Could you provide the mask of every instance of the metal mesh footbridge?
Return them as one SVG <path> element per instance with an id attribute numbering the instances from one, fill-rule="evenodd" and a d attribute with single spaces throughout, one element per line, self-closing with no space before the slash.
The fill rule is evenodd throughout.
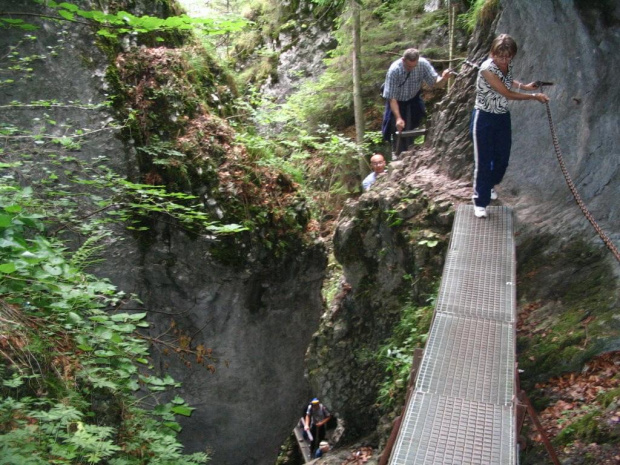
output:
<path id="1" fill-rule="evenodd" d="M 390 465 L 421 464 L 482 465 L 512 465 L 517 463 L 516 432 L 515 339 L 516 317 L 516 267 L 512 210 L 506 207 L 487 207 L 488 218 L 475 218 L 472 206 L 461 205 L 457 209 L 434 316 L 414 390 L 403 414 L 403 420 L 389 461 Z"/>

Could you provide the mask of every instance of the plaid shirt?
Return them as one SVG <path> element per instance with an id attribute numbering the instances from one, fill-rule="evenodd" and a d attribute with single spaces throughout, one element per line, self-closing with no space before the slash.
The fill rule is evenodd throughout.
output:
<path id="1" fill-rule="evenodd" d="M 438 75 L 431 64 L 425 59 L 420 57 L 416 66 L 412 71 L 407 72 L 402 59 L 398 59 L 392 63 L 386 75 L 383 97 L 387 99 L 395 99 L 398 101 L 406 101 L 414 97 L 420 89 L 423 82 L 432 87 L 437 81 Z"/>

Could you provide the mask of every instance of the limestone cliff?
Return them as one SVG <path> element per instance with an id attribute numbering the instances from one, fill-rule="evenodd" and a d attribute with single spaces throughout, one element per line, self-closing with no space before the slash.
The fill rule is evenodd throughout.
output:
<path id="1" fill-rule="evenodd" d="M 78 247 L 85 238 L 74 219 L 100 218 L 99 227 L 130 204 L 137 206 L 144 198 L 136 190 L 165 186 L 160 200 L 175 191 L 194 196 L 197 201 L 180 198 L 186 220 L 199 214 L 219 224 L 242 223 L 248 228 L 236 234 L 223 234 L 195 227 L 170 212 L 153 211 L 110 226 L 114 234 L 103 236 L 102 261 L 89 269 L 137 298 L 123 310 L 146 311 L 151 325 L 144 336 L 153 342 L 151 363 L 158 373 L 169 373 L 183 386 L 175 392 L 196 409 L 183 424 L 182 440 L 188 451 L 209 450 L 215 464 L 269 464 L 275 461 L 280 445 L 290 432 L 308 395 L 302 369 L 305 352 L 323 307 L 320 291 L 325 267 L 325 253 L 308 228 L 308 211 L 293 182 L 285 174 L 255 166 L 244 147 L 234 142 L 234 133 L 226 120 L 235 91 L 224 71 L 184 33 L 144 34 L 131 33 L 109 41 L 96 34 L 97 26 L 85 19 L 49 21 L 59 13 L 34 2 L 2 0 L 0 10 L 38 26 L 37 30 L 3 29 L 0 39 L 3 62 L 0 123 L 13 137 L 6 140 L 4 161 L 18 163 L 8 172 L 43 196 L 64 196 L 66 209 L 56 202 L 50 229 Z M 112 2 L 109 12 L 124 8 L 134 13 L 166 16 L 178 12 L 162 1 L 152 5 Z M 102 2 L 78 2 L 83 9 L 101 9 Z"/>
<path id="2" fill-rule="evenodd" d="M 517 220 L 517 253 L 521 286 L 517 290 L 524 306 L 534 301 L 539 308 L 530 318 L 544 321 L 543 327 L 564 326 L 570 332 L 571 321 L 581 321 L 595 313 L 594 336 L 590 339 L 584 335 L 582 326 L 577 341 L 588 340 L 588 351 L 573 351 L 564 336 L 544 355 L 546 343 L 537 336 L 520 340 L 522 350 L 532 350 L 535 354 L 522 354 L 521 365 L 527 369 L 524 378 L 540 379 L 565 370 L 579 369 L 580 364 L 594 353 L 620 348 L 618 320 L 612 316 L 619 306 L 620 269 L 619 264 L 579 209 L 562 175 L 553 146 L 545 106 L 532 101 L 513 102 L 511 106 L 513 141 L 510 166 L 500 188 L 501 202 L 514 208 Z M 523 82 L 538 80 L 551 81 L 555 84 L 543 90 L 551 97 L 550 107 L 564 161 L 581 197 L 600 226 L 618 247 L 620 243 L 620 209 L 616 200 L 620 195 L 620 168 L 617 141 L 620 135 L 618 114 L 614 107 L 620 99 L 620 93 L 610 70 L 620 65 L 616 50 L 620 43 L 620 8 L 614 3 L 518 2 L 501 2 L 495 21 L 480 29 L 470 45 L 470 60 L 477 63 L 485 58 L 491 38 L 497 33 L 506 32 L 514 37 L 520 47 L 514 63 L 515 78 Z M 444 109 L 434 117 L 433 164 L 454 178 L 468 179 L 473 168 L 468 130 L 475 70 L 463 66 L 463 73 L 443 102 Z M 580 289 L 579 293 L 569 291 L 570 286 Z"/>
<path id="3" fill-rule="evenodd" d="M 339 294 L 322 320 L 321 327 L 310 348 L 308 367 L 311 382 L 326 404 L 334 409 L 345 430 L 343 441 L 359 438 L 375 430 L 382 412 L 389 408 L 378 404 L 379 387 L 389 376 L 384 365 L 378 362 L 378 351 L 393 334 L 404 313 L 416 308 L 421 308 L 421 320 L 428 320 L 432 314 L 432 296 L 437 289 L 453 216 L 452 205 L 463 199 L 467 192 L 464 184 L 451 180 L 423 167 L 419 162 L 429 154 L 425 153 L 415 164 L 412 159 L 392 163 L 390 172 L 379 179 L 369 192 L 348 203 L 341 213 L 334 238 L 334 254 L 343 267 L 344 278 Z M 431 184 L 440 179 L 445 183 L 441 189 Z M 410 338 L 419 337 L 424 331 L 420 325 L 417 334 L 411 333 Z M 395 403 L 404 401 L 401 395 Z"/>

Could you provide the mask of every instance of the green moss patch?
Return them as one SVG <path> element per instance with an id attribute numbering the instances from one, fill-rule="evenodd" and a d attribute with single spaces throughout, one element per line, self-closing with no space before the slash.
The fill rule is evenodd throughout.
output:
<path id="1" fill-rule="evenodd" d="M 232 78 L 203 47 L 191 44 L 178 48 L 139 48 L 118 55 L 108 77 L 115 90 L 114 107 L 125 122 L 124 133 L 126 139 L 136 147 L 142 183 L 165 186 L 168 191 L 189 193 L 201 199 L 206 213 L 215 221 L 243 225 L 249 232 L 221 239 L 213 253 L 214 257 L 230 264 L 246 262 L 248 252 L 255 246 L 261 248 L 263 255 L 283 256 L 285 251 L 296 250 L 305 243 L 309 216 L 305 201 L 298 193 L 296 184 L 277 168 L 264 166 L 242 145 L 236 141 L 235 132 L 225 119 L 234 112 L 235 85 Z"/>
<path id="2" fill-rule="evenodd" d="M 573 241 L 558 251 L 551 253 L 545 251 L 554 247 L 552 236 L 533 238 L 518 248 L 517 254 L 520 259 L 518 268 L 520 301 L 518 335 L 518 348 L 519 366 L 523 371 L 522 380 L 526 389 L 536 383 L 567 372 L 579 371 L 584 363 L 596 355 L 620 346 L 620 321 L 617 317 L 619 304 L 618 297 L 618 284 L 609 263 L 605 258 L 606 250 L 596 249 L 590 244 L 580 241 Z"/>

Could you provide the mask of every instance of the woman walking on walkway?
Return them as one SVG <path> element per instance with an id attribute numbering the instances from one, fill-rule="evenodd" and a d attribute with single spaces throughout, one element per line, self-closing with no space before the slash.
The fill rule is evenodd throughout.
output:
<path id="1" fill-rule="evenodd" d="M 473 183 L 474 191 L 472 198 L 474 203 L 474 213 L 476 217 L 487 217 L 486 206 L 498 196 L 493 187 L 502 181 L 508 165 L 511 147 L 511 125 L 510 114 L 507 108 L 508 100 L 536 100 L 542 103 L 548 102 L 549 98 L 543 93 L 526 94 L 512 91 L 513 86 L 518 90 L 533 91 L 539 87 L 535 81 L 526 85 L 512 78 L 512 60 L 517 52 L 517 45 L 513 38 L 506 34 L 501 34 L 493 41 L 488 59 L 480 65 L 476 86 L 476 99 L 470 126 L 474 149 L 475 166 Z"/>

